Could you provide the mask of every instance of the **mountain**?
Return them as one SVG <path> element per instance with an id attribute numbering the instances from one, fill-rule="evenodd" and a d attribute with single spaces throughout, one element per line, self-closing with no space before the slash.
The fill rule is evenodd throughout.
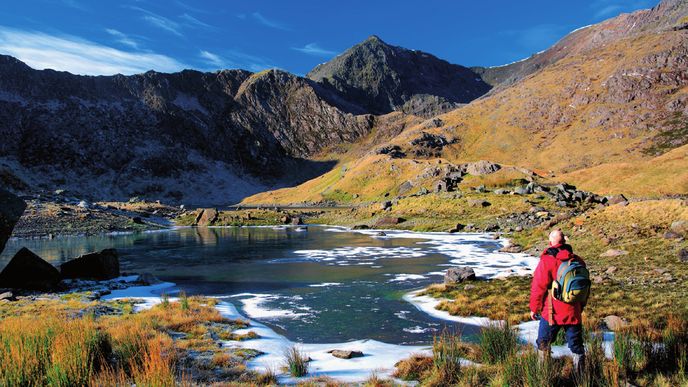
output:
<path id="1" fill-rule="evenodd" d="M 452 109 L 475 99 L 489 91 L 490 87 L 479 75 L 470 69 L 462 66 L 451 64 L 428 53 L 389 45 L 376 36 L 372 36 L 326 63 L 319 65 L 307 74 L 307 78 L 316 81 L 333 90 L 350 102 L 362 106 L 366 111 L 377 114 L 383 114 L 398 110 L 407 113 L 429 117 Z"/>
<path id="2" fill-rule="evenodd" d="M 533 55 L 520 61 L 501 66 L 487 67 L 473 67 L 472 70 L 479 74 L 489 85 L 503 87 L 511 85 L 531 74 L 566 57 L 580 54 L 595 48 L 631 35 L 650 32 L 654 30 L 671 29 L 676 28 L 680 29 L 686 27 L 686 20 L 681 20 L 685 16 L 685 0 L 669 0 L 660 2 L 652 11 L 643 11 L 627 14 L 623 14 L 594 26 L 586 26 L 573 31 L 547 50 Z"/>
<path id="3" fill-rule="evenodd" d="M 339 97 L 315 82 L 275 69 L 255 74 L 240 69 L 207 73 L 187 70 L 173 74 L 151 72 L 130 76 L 80 76 L 49 70 L 38 71 L 11 57 L 0 56 L 0 177 L 5 183 L 49 190 L 64 188 L 92 198 L 123 200 L 133 195 L 196 203 L 227 203 L 268 188 L 302 181 L 318 174 L 329 164 L 306 160 L 323 146 L 352 141 L 368 133 L 374 122 L 373 116 L 347 114 L 326 101 L 346 105 Z"/>
<path id="4" fill-rule="evenodd" d="M 292 190 L 286 189 L 249 198 L 247 202 L 276 202 L 355 197 L 357 201 L 376 200 L 403 192 L 412 193 L 424 188 L 431 190 L 441 171 L 466 162 L 485 160 L 531 169 L 548 178 L 575 183 L 581 188 L 601 193 L 620 193 L 640 197 L 688 194 L 688 41 L 688 0 L 665 0 L 653 8 L 619 16 L 573 32 L 549 49 L 524 61 L 481 74 L 496 87 L 484 97 L 408 129 L 356 160 L 350 160 L 321 179 L 314 179 Z M 345 174 L 335 172 L 346 168 Z"/>

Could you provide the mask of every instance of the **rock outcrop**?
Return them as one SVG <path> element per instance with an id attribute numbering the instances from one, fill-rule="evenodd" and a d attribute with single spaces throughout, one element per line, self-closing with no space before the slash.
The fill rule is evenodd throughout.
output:
<path id="1" fill-rule="evenodd" d="M 476 276 L 475 272 L 472 268 L 468 267 L 453 267 L 446 270 L 444 278 L 444 283 L 448 285 L 453 285 L 467 281 L 475 280 Z"/>
<path id="2" fill-rule="evenodd" d="M 106 280 L 115 278 L 120 275 L 119 255 L 115 249 L 106 249 L 99 252 L 89 253 L 64 263 L 60 267 L 60 271 L 63 278 L 78 278 L 83 279 Z"/>
<path id="3" fill-rule="evenodd" d="M 0 288 L 11 288 L 33 290 L 48 291 L 56 289 L 60 281 L 60 274 L 58 270 L 50 264 L 26 248 L 21 248 L 0 273 Z"/>
<path id="4" fill-rule="evenodd" d="M 0 252 L 4 251 L 5 244 L 10 237 L 14 228 L 14 227 L 21 217 L 26 207 L 26 203 L 16 196 L 11 193 L 0 188 Z"/>

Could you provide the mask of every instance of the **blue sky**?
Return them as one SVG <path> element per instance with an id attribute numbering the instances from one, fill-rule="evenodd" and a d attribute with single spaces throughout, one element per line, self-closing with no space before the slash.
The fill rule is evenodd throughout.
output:
<path id="1" fill-rule="evenodd" d="M 492 66 L 513 62 L 545 49 L 572 30 L 627 12 L 654 6 L 658 0 L 588 0 L 566 1 L 539 0 L 517 1 L 509 0 L 455 1 L 355 0 L 344 1 L 280 0 L 269 1 L 163 0 L 24 0 L 3 2 L 0 18 L 0 53 L 17 57 L 35 68 L 51 68 L 81 74 L 133 74 L 151 69 L 168 72 L 189 68 L 208 71 L 226 68 L 242 68 L 253 71 L 276 67 L 301 75 L 373 34 L 394 45 L 425 51 L 456 64 Z"/>

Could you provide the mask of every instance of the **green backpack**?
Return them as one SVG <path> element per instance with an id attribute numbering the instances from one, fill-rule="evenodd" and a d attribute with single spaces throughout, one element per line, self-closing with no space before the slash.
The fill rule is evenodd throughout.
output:
<path id="1" fill-rule="evenodd" d="M 553 298 L 569 304 L 581 303 L 582 305 L 586 304 L 590 293 L 591 285 L 589 272 L 584 263 L 575 257 L 566 261 L 562 261 L 558 269 L 556 278 L 552 284 L 551 293 Z"/>

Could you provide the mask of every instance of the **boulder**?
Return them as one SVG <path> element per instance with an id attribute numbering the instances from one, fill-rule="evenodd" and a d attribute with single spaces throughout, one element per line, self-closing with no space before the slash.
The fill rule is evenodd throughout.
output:
<path id="1" fill-rule="evenodd" d="M 405 219 L 398 217 L 383 217 L 376 222 L 376 226 L 395 225 L 402 223 L 406 220 Z"/>
<path id="2" fill-rule="evenodd" d="M 508 244 L 510 245 L 505 246 L 498 250 L 501 252 L 508 253 L 519 253 L 523 251 L 523 247 L 519 245 L 515 244 Z"/>
<path id="3" fill-rule="evenodd" d="M 472 207 L 487 207 L 491 205 L 491 203 L 485 200 L 479 199 L 470 199 L 469 201 L 468 199 L 468 204 Z"/>
<path id="4" fill-rule="evenodd" d="M 294 225 L 303 225 L 304 223 L 302 218 L 297 216 L 298 217 L 293 217 L 291 220 L 291 224 Z"/>
<path id="5" fill-rule="evenodd" d="M 120 275 L 120 269 L 118 253 L 115 249 L 108 249 L 98 252 L 90 253 L 64 263 L 59 267 L 63 278 L 77 278 L 101 280 L 106 280 L 115 278 Z"/>
<path id="6" fill-rule="evenodd" d="M 664 239 L 681 239 L 682 237 L 682 235 L 672 231 L 668 231 L 664 233 L 662 235 Z"/>
<path id="7" fill-rule="evenodd" d="M 26 203 L 16 196 L 11 193 L 0 188 L 0 252 L 2 252 L 8 239 L 9 239 L 16 224 L 22 215 L 26 207 Z"/>
<path id="8" fill-rule="evenodd" d="M 356 225 L 351 228 L 354 230 L 366 230 L 370 228 L 368 225 Z"/>
<path id="9" fill-rule="evenodd" d="M 461 283 L 465 281 L 470 281 L 476 279 L 475 271 L 469 267 L 452 267 L 447 270 L 444 277 L 444 284 L 451 285 Z"/>
<path id="10" fill-rule="evenodd" d="M 460 232 L 464 230 L 466 226 L 460 223 L 457 223 L 455 227 L 447 231 L 450 233 L 453 233 Z"/>
<path id="11" fill-rule="evenodd" d="M 615 257 L 619 256 L 626 255 L 629 253 L 623 250 L 614 249 L 610 249 L 600 255 L 600 257 Z"/>
<path id="12" fill-rule="evenodd" d="M 383 237 L 388 235 L 385 232 L 381 231 L 380 231 L 376 233 L 376 237 L 377 236 Z"/>
<path id="13" fill-rule="evenodd" d="M 623 205 L 627 205 L 628 201 L 626 197 L 622 194 L 607 196 L 606 204 L 609 205 L 616 205 L 618 204 Z"/>
<path id="14" fill-rule="evenodd" d="M 611 315 L 607 316 L 603 319 L 604 323 L 609 330 L 613 331 L 617 331 L 621 329 L 627 325 L 627 322 L 618 316 L 614 315 Z"/>
<path id="15" fill-rule="evenodd" d="M 466 171 L 471 175 L 477 176 L 482 175 L 490 174 L 495 172 L 501 169 L 501 166 L 498 164 L 492 163 L 488 161 L 482 160 L 477 162 L 466 164 Z"/>
<path id="16" fill-rule="evenodd" d="M 7 291 L 0 293 L 0 301 L 4 301 L 3 300 L 7 301 L 11 301 L 15 300 L 14 295 L 11 291 Z"/>
<path id="17" fill-rule="evenodd" d="M 518 195 L 527 195 L 531 193 L 532 193 L 532 189 L 528 189 L 528 187 L 517 187 L 514 189 L 514 193 Z"/>
<path id="18" fill-rule="evenodd" d="M 280 220 L 283 224 L 290 224 L 291 222 L 291 217 L 289 215 L 285 215 L 281 217 Z"/>
<path id="19" fill-rule="evenodd" d="M 386 201 L 381 204 L 381 209 L 383 210 L 387 210 L 387 209 L 392 207 L 392 202 L 390 201 Z"/>
<path id="20" fill-rule="evenodd" d="M 139 275 L 135 281 L 137 283 L 146 286 L 148 286 L 161 283 L 162 281 L 150 273 L 145 272 Z"/>
<path id="21" fill-rule="evenodd" d="M 58 285 L 60 281 L 60 274 L 58 270 L 50 264 L 26 248 L 22 248 L 14 256 L 0 274 L 0 287 L 4 287 L 20 289 L 36 290 L 47 291 L 55 289 Z"/>
<path id="22" fill-rule="evenodd" d="M 682 220 L 678 220 L 680 221 L 675 221 L 671 223 L 670 230 L 673 232 L 684 236 L 688 235 L 688 221 Z"/>
<path id="23" fill-rule="evenodd" d="M 684 263 L 688 263 L 688 249 L 684 248 L 685 249 L 681 249 L 678 254 L 679 260 L 679 261 Z"/>
<path id="24" fill-rule="evenodd" d="M 218 210 L 213 208 L 209 208 L 205 209 L 201 209 L 194 223 L 199 226 L 206 226 L 210 225 L 215 222 L 218 218 L 219 214 Z"/>
<path id="25" fill-rule="evenodd" d="M 334 349 L 336 350 L 331 350 L 327 352 L 333 355 L 332 356 L 343 359 L 350 359 L 354 358 L 363 357 L 364 355 L 361 351 L 349 350 L 340 350 Z"/>

